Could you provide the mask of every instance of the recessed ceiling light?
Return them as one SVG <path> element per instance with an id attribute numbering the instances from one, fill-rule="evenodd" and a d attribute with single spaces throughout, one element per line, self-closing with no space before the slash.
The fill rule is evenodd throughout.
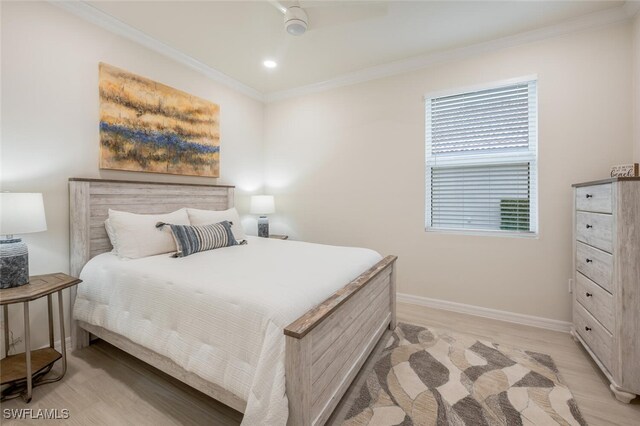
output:
<path id="1" fill-rule="evenodd" d="M 263 63 L 263 65 L 267 68 L 272 69 L 277 67 L 277 63 L 275 61 L 271 60 L 265 60 Z"/>

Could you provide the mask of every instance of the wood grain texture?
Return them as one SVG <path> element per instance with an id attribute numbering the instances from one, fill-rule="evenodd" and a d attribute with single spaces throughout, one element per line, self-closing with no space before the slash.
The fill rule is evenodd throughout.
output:
<path id="1" fill-rule="evenodd" d="M 572 184 L 572 187 L 577 188 L 585 186 L 599 185 L 604 184 L 627 181 L 632 182 L 640 182 L 640 177 L 613 177 L 615 178 L 610 178 L 593 181 L 590 181 Z"/>
<path id="2" fill-rule="evenodd" d="M 386 328 L 389 322 L 390 314 L 388 310 L 376 309 L 374 313 L 363 320 L 361 325 L 355 326 L 348 342 L 342 342 L 342 350 L 337 352 L 334 357 L 327 362 L 319 364 L 324 358 L 312 366 L 312 414 L 314 418 L 320 415 L 326 408 L 328 402 L 338 390 L 358 360 L 362 358 L 363 354 L 371 340 L 375 337 L 378 330 Z M 388 295 L 384 297 L 388 300 Z"/>
<path id="3" fill-rule="evenodd" d="M 289 398 L 289 425 L 323 425 L 327 420 L 384 332 L 390 326 L 393 310 L 391 292 L 396 256 L 389 256 L 375 265 L 294 323 L 295 334 L 285 329 L 287 347 L 286 351 L 287 391 Z M 292 391 L 289 385 L 291 381 L 296 391 Z"/>
<path id="4" fill-rule="evenodd" d="M 576 239 L 580 241 L 609 253 L 613 252 L 613 238 L 612 234 L 613 230 L 612 216 L 608 214 L 595 213 L 579 211 L 576 214 Z"/>
<path id="5" fill-rule="evenodd" d="M 575 200 L 577 209 L 583 211 L 591 212 L 610 213 L 612 212 L 612 185 L 594 185 L 592 186 L 585 186 L 576 188 L 576 196 Z"/>
<path id="6" fill-rule="evenodd" d="M 576 242 L 575 269 L 588 277 L 609 292 L 613 292 L 612 280 L 613 266 L 613 258 L 611 254 L 595 248 L 581 242 Z"/>
<path id="7" fill-rule="evenodd" d="M 594 186 L 580 186 L 576 188 L 575 240 L 583 241 L 574 243 L 575 258 L 574 327 L 576 336 L 603 371 L 611 384 L 611 389 L 620 401 L 629 401 L 630 394 L 640 394 L 640 338 L 640 178 L 628 179 L 617 179 Z M 612 210 L 610 214 L 584 212 L 580 209 L 594 208 L 579 199 L 586 193 L 603 194 L 611 193 Z M 584 224 L 592 224 L 593 228 L 586 229 Z M 587 334 L 585 327 L 592 329 Z M 591 297 L 584 297 L 590 292 Z"/>
<path id="8" fill-rule="evenodd" d="M 90 210 L 89 195 L 89 182 L 70 182 L 69 186 L 70 198 L 70 273 L 74 276 L 79 277 L 82 268 L 89 259 L 90 248 L 89 243 Z"/>
<path id="9" fill-rule="evenodd" d="M 640 395 L 640 181 L 623 181 L 616 183 L 616 234 L 614 266 L 616 309 L 617 338 L 614 359 L 615 363 L 614 384 L 619 390 Z"/>
<path id="10" fill-rule="evenodd" d="M 90 240 L 90 227 L 91 223 L 90 212 L 90 182 L 70 180 L 69 184 L 70 216 L 70 273 L 74 276 L 79 277 L 82 269 L 94 254 L 91 253 Z M 79 349 L 90 345 L 90 335 L 79 327 L 74 321 L 71 321 L 70 331 L 72 340 L 72 347 Z M 77 288 L 73 286 L 70 290 L 70 315 L 72 315 L 77 293 Z"/>
<path id="11" fill-rule="evenodd" d="M 286 353 L 285 367 L 291 424 L 300 425 L 323 424 L 381 335 L 380 327 L 386 328 L 395 316 L 395 282 L 390 278 L 395 277 L 394 268 L 395 256 L 387 256 L 285 329 Z M 78 234 L 78 245 L 83 251 L 73 261 L 80 269 L 91 257 L 112 249 L 103 225 L 110 208 L 139 213 L 167 213 L 182 207 L 221 210 L 233 207 L 233 187 L 192 187 L 188 185 L 152 184 L 145 182 L 133 182 L 90 180 L 72 180 L 71 184 L 79 195 L 72 198 L 74 212 L 81 212 L 85 218 L 82 226 L 76 228 L 72 221 L 72 233 Z M 79 328 L 94 334 L 176 378 L 241 411 L 245 403 L 225 390 L 195 377 L 167 359 L 106 330 L 83 323 Z M 326 374 L 320 374 L 315 378 L 322 385 L 317 397 L 312 399 L 312 373 L 313 359 L 326 365 Z M 349 306 L 371 308 L 370 295 L 375 303 L 373 313 L 357 316 L 350 323 L 344 320 L 349 317 Z M 347 350 L 330 350 L 333 340 L 327 338 L 335 332 Z M 83 347 L 84 337 L 76 347 Z M 314 347 L 315 337 L 320 346 Z M 315 335 L 308 334 L 316 329 Z M 327 324 L 334 324 L 331 330 Z"/>
<path id="12" fill-rule="evenodd" d="M 615 324 L 614 305 L 614 299 L 611 294 L 582 274 L 578 272 L 576 283 L 576 300 L 589 311 L 609 332 L 613 332 Z"/>
<path id="13" fill-rule="evenodd" d="M 224 210 L 234 205 L 234 187 L 226 185 L 212 185 L 129 181 L 70 178 L 70 200 L 71 268 L 73 274 L 79 274 L 85 263 L 91 258 L 101 253 L 110 251 L 112 247 L 104 227 L 104 222 L 108 217 L 108 209 L 124 211 L 141 214 L 159 214 L 168 213 L 184 207 L 213 210 Z"/>
<path id="14" fill-rule="evenodd" d="M 234 187 L 230 187 L 229 189 L 228 187 L 227 198 L 227 204 L 226 208 L 229 209 L 234 207 L 235 205 L 235 189 Z"/>
<path id="15" fill-rule="evenodd" d="M 90 194 L 104 197 L 115 196 L 137 195 L 160 196 L 166 196 L 170 197 L 175 196 L 195 195 L 206 196 L 225 196 L 232 187 L 206 186 L 197 186 L 166 184 L 162 185 L 141 183 L 137 184 L 131 183 L 120 183 L 112 182 L 108 183 L 100 182 L 92 182 L 90 185 Z"/>
<path id="16" fill-rule="evenodd" d="M 289 405 L 289 415 L 287 423 L 290 426 L 311 425 L 311 347 L 312 341 L 311 337 L 303 339 L 285 336 L 285 356 L 286 360 L 285 369 L 285 375 L 287 394 Z"/>
<path id="17" fill-rule="evenodd" d="M 79 279 L 63 273 L 53 273 L 44 275 L 30 276 L 29 283 L 18 287 L 4 289 L 0 289 L 0 305 L 32 301 L 45 296 L 78 284 L 83 281 Z"/>
<path id="18" fill-rule="evenodd" d="M 129 205 L 137 206 L 142 205 L 146 202 L 150 205 L 156 205 L 160 202 L 167 204 L 180 205 L 185 201 L 183 197 L 189 197 L 189 203 L 216 204 L 221 204 L 226 206 L 227 200 L 226 189 L 223 193 L 215 194 L 200 194 L 194 195 L 193 192 L 179 195 L 157 194 L 143 194 L 141 193 L 128 195 L 124 194 L 99 195 L 91 194 L 91 202 L 92 208 L 100 209 L 100 206 L 105 205 L 112 209 L 114 205 L 120 205 L 124 206 Z"/>
<path id="19" fill-rule="evenodd" d="M 40 425 L 52 423 L 59 423 L 70 426 L 105 425 L 165 426 L 208 425 L 236 426 L 240 424 L 242 414 L 218 402 L 199 391 L 165 374 L 104 341 L 100 340 L 88 347 L 68 354 L 69 370 L 62 380 L 56 383 L 34 389 L 34 399 L 28 405 L 20 398 L 3 402 L 1 408 L 56 409 L 69 409 L 69 419 L 44 422 L 42 418 L 30 419 L 2 419 L 2 425 Z M 58 362 L 51 374 L 57 374 L 60 367 Z"/>
<path id="20" fill-rule="evenodd" d="M 321 323 L 324 319 L 328 317 L 345 302 L 355 295 L 361 290 L 373 279 L 387 268 L 392 268 L 398 256 L 387 256 L 375 265 L 352 281 L 344 287 L 337 291 L 326 300 L 302 316 L 285 328 L 285 335 L 298 338 L 303 337 Z"/>
<path id="21" fill-rule="evenodd" d="M 71 417 L 63 423 L 72 426 L 82 426 L 96 424 L 154 426 L 202 425 L 239 426 L 243 415 L 103 341 L 99 341 L 87 348 L 69 354 L 69 371 L 61 381 L 41 388 L 35 388 L 33 401 L 28 405 L 19 398 L 1 403 L 3 409 L 69 408 Z M 609 387 L 609 381 L 584 348 L 565 333 L 402 303 L 398 303 L 398 321 L 469 335 L 478 339 L 527 350 L 549 354 L 554 360 L 564 381 L 572 392 L 587 423 L 591 426 L 637 426 L 637 420 L 640 416 L 640 400 L 636 399 L 629 404 L 618 403 Z M 360 388 L 377 358 L 371 357 L 335 409 L 336 414 L 327 421 L 327 425 L 340 425 L 334 419 L 350 409 L 354 399 L 360 395 Z M 42 419 L 3 419 L 2 426 L 43 425 Z M 383 349 L 385 341 L 381 341 L 377 348 Z"/>
<path id="22" fill-rule="evenodd" d="M 590 349 L 610 374 L 612 371 L 612 362 L 613 336 L 578 302 L 574 304 L 574 324 L 576 332 L 580 335 Z"/>
<path id="23" fill-rule="evenodd" d="M 360 336 L 368 331 L 366 326 L 383 314 L 389 312 L 387 308 L 389 304 L 388 286 L 384 285 L 381 290 L 376 292 L 375 296 L 362 298 L 355 298 L 348 302 L 338 316 L 342 321 L 330 333 L 324 333 L 319 328 L 317 333 L 314 329 L 312 370 L 312 380 L 314 384 L 323 376 L 327 379 L 331 369 L 343 363 L 345 357 L 357 348 Z M 349 315 L 355 311 L 359 313 L 353 316 Z M 322 340 L 318 337 L 331 336 Z"/>
<path id="24" fill-rule="evenodd" d="M 314 331 L 314 345 L 313 362 L 317 361 L 343 333 L 346 327 L 355 322 L 364 310 L 367 309 L 367 305 L 354 300 L 350 300 L 345 303 L 344 314 L 337 315 L 333 315 L 322 322 Z M 360 299 L 370 301 L 375 300 L 387 287 L 385 283 L 390 274 L 384 273 L 379 275 L 364 288 L 357 297 Z"/>
<path id="25" fill-rule="evenodd" d="M 389 327 L 392 331 L 396 328 L 397 324 L 397 302 L 396 304 L 397 295 L 396 276 L 397 274 L 395 264 L 391 271 L 389 291 L 390 291 L 390 299 L 391 315 Z"/>
<path id="26" fill-rule="evenodd" d="M 102 183 L 133 184 L 140 185 L 138 184 L 151 185 L 174 186 L 204 187 L 213 188 L 217 187 L 226 188 L 236 188 L 232 185 L 223 185 L 217 184 L 213 185 L 209 184 L 194 184 L 186 183 L 164 182 L 142 181 L 118 180 L 109 179 L 89 178 L 73 177 L 68 179 L 71 182 L 89 182 Z"/>
<path id="27" fill-rule="evenodd" d="M 112 246 L 104 227 L 104 222 L 107 218 L 109 209 L 145 214 L 157 214 L 168 213 L 184 207 L 188 207 L 213 210 L 224 210 L 233 206 L 234 187 L 225 185 L 211 185 L 112 180 L 76 178 L 69 178 L 70 202 L 70 270 L 72 275 L 79 276 L 84 265 L 93 257 L 111 250 Z M 73 347 L 78 349 L 88 346 L 90 337 L 88 333 L 80 328 L 72 320 L 71 333 Z M 76 299 L 76 289 L 71 289 L 71 313 Z"/>
<path id="28" fill-rule="evenodd" d="M 5 384 L 26 378 L 26 369 L 25 352 L 8 356 L 0 361 L 0 384 Z M 41 370 L 61 358 L 61 354 L 51 347 L 31 351 L 31 362 L 33 375 L 35 375 Z"/>
<path id="29" fill-rule="evenodd" d="M 366 361 L 369 355 L 380 340 L 387 328 L 390 322 L 390 314 L 384 318 L 375 332 L 371 334 L 368 340 L 360 352 L 353 356 L 348 362 L 350 367 L 343 371 L 344 375 L 335 385 L 333 391 L 322 407 L 321 403 L 326 400 L 324 396 L 316 402 L 317 406 L 312 409 L 315 411 L 319 409 L 319 413 L 315 418 L 312 425 L 324 425 L 329 418 L 339 402 L 349 388 L 350 384 L 352 383 Z"/>
<path id="30" fill-rule="evenodd" d="M 169 359 L 133 342 L 122 336 L 100 327 L 83 322 L 79 322 L 80 326 L 92 334 L 169 375 L 238 411 L 243 412 L 246 407 L 246 401 L 215 384 L 201 378 L 195 374 L 187 371 L 182 368 Z"/>

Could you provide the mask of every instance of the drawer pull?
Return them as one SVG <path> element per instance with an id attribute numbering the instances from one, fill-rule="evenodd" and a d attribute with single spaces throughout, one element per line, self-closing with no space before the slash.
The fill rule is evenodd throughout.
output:
<path id="1" fill-rule="evenodd" d="M 591 263 L 594 261 L 592 259 L 586 258 L 586 263 Z"/>
<path id="2" fill-rule="evenodd" d="M 592 293 L 586 292 L 586 297 L 592 297 Z"/>
<path id="3" fill-rule="evenodd" d="M 585 326 L 585 331 L 590 331 L 593 329 L 589 327 L 587 327 L 589 326 Z"/>
<path id="4" fill-rule="evenodd" d="M 586 198 L 589 199 L 587 198 L 591 198 L 594 196 L 591 194 L 586 194 Z"/>
<path id="5" fill-rule="evenodd" d="M 586 224 L 586 228 L 588 229 L 593 228 L 593 226 L 588 224 Z"/>

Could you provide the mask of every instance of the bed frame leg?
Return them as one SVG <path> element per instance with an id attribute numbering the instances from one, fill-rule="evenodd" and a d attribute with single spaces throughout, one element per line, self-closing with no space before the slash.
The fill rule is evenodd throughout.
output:
<path id="1" fill-rule="evenodd" d="M 286 385 L 289 408 L 289 414 L 287 426 L 308 426 L 312 425 L 311 412 L 311 336 L 307 335 L 299 339 L 291 336 L 286 336 L 286 361 L 285 369 Z"/>
<path id="2" fill-rule="evenodd" d="M 70 221 L 70 274 L 75 277 L 80 277 L 82 269 L 91 257 L 90 254 L 90 182 L 86 181 L 69 181 Z M 73 320 L 73 308 L 75 303 L 77 291 L 77 286 L 70 288 L 70 308 L 69 313 L 72 343 L 72 349 L 80 349 L 89 346 L 90 340 L 90 334 L 78 326 L 77 322 Z"/>
<path id="3" fill-rule="evenodd" d="M 77 288 L 73 287 L 70 290 L 70 311 L 69 309 L 72 346 L 73 350 L 81 349 L 90 345 L 90 333 L 86 331 L 79 326 L 77 321 L 73 320 L 73 309 L 76 297 Z"/>
<path id="4" fill-rule="evenodd" d="M 90 334 L 81 328 L 77 325 L 76 321 L 72 321 L 71 331 L 72 345 L 73 350 L 81 349 L 89 346 L 90 342 Z"/>
<path id="5" fill-rule="evenodd" d="M 390 286 L 390 303 L 391 317 L 389 326 L 390 330 L 394 330 L 397 324 L 396 313 L 396 266 L 394 262 L 391 269 L 389 288 Z"/>

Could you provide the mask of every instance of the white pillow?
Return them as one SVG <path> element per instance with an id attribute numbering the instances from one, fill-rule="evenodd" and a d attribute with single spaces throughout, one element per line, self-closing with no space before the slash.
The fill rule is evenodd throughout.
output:
<path id="1" fill-rule="evenodd" d="M 176 242 L 166 226 L 164 230 L 155 227 L 158 222 L 163 222 L 180 225 L 190 225 L 189 217 L 185 208 L 166 214 L 137 214 L 109 209 L 109 216 L 108 223 L 110 238 L 116 254 L 123 258 L 135 259 L 165 253 L 176 252 Z"/>
<path id="2" fill-rule="evenodd" d="M 241 224 L 239 214 L 235 208 L 221 211 L 205 210 L 187 208 L 188 215 L 191 225 L 207 225 L 221 222 L 226 220 L 232 223 L 232 231 L 236 240 L 239 242 L 246 240 L 246 236 Z"/>
<path id="3" fill-rule="evenodd" d="M 107 218 L 104 223 L 105 228 L 108 236 L 109 241 L 111 242 L 112 248 L 112 252 L 116 253 L 116 249 L 115 248 L 117 245 L 116 239 L 115 232 L 111 226 L 109 218 Z"/>

